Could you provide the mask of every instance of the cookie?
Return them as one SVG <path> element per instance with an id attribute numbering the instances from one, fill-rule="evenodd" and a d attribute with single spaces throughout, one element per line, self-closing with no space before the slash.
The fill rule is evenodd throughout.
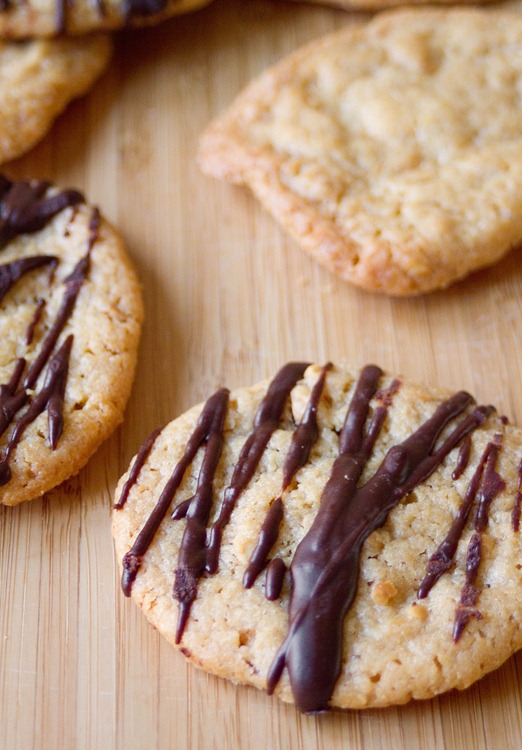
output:
<path id="1" fill-rule="evenodd" d="M 77 472 L 121 421 L 132 383 L 142 316 L 141 291 L 119 235 L 100 215 L 98 209 L 88 206 L 80 193 L 74 190 L 61 191 L 42 181 L 13 181 L 0 176 L 0 503 L 11 505 L 39 496 Z"/>
<path id="2" fill-rule="evenodd" d="M 297 51 L 255 80 L 203 134 L 198 158 L 204 172 L 249 186 L 265 207 L 314 258 L 342 278 L 368 290 L 397 295 L 415 294 L 446 286 L 476 269 L 492 264 L 522 240 L 522 218 L 522 154 L 520 89 L 522 85 L 522 17 L 513 14 L 464 9 L 399 10 L 379 15 L 364 25 L 350 26 Z"/>
<path id="3" fill-rule="evenodd" d="M 522 433 L 490 406 L 478 406 L 467 392 L 450 393 L 393 378 L 371 364 L 360 371 L 297 362 L 284 366 L 271 381 L 231 392 L 222 389 L 148 438 L 119 484 L 113 514 L 113 531 L 125 595 L 133 597 L 152 624 L 196 666 L 236 682 L 263 688 L 307 712 L 401 704 L 413 698 L 428 698 L 455 687 L 461 690 L 497 666 L 522 645 L 521 560 L 522 547 L 520 529 Z"/>
<path id="4" fill-rule="evenodd" d="M 0 36 L 6 38 L 22 39 L 38 37 L 49 37 L 66 34 L 71 35 L 83 34 L 98 30 L 111 30 L 128 26 L 142 26 L 160 22 L 172 16 L 196 10 L 207 4 L 211 0 L 95 0 L 91 2 L 87 0 L 3 0 L 0 16 Z"/>
<path id="5" fill-rule="evenodd" d="M 306 0 L 317 5 L 322 5 L 343 8 L 349 10 L 353 9 L 373 12 L 396 7 L 405 4 L 400 0 Z M 423 6 L 432 4 L 430 0 L 411 0 L 407 5 L 414 6 Z M 479 0 L 475 3 L 474 0 L 464 0 L 460 4 L 464 5 L 468 4 L 489 4 L 492 0 Z M 452 0 L 441 0 L 439 5 L 456 5 Z"/>
<path id="6" fill-rule="evenodd" d="M 79 41 L 65 39 L 20 43 L 0 41 L 0 163 L 16 158 L 30 149 L 44 136 L 56 118 L 71 100 L 85 93 L 103 71 L 109 61 L 111 46 L 109 38 L 103 35 L 94 35 Z"/>

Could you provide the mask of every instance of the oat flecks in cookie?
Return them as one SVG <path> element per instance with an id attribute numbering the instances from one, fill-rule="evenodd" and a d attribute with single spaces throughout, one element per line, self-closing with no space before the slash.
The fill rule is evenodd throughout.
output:
<path id="1" fill-rule="evenodd" d="M 0 37 L 20 39 L 50 37 L 66 34 L 71 35 L 79 35 L 94 31 L 109 30 L 130 26 L 140 26 L 154 24 L 173 16 L 197 10 L 207 4 L 209 0 L 3 0 L 0 16 Z"/>
<path id="2" fill-rule="evenodd" d="M 132 383 L 142 316 L 141 294 L 137 280 L 120 238 L 96 208 L 88 206 L 77 190 L 57 190 L 45 181 L 16 181 L 0 176 L 0 503 L 10 505 L 37 497 L 79 471 L 96 449 L 121 421 Z"/>
<path id="3" fill-rule="evenodd" d="M 351 26 L 300 49 L 254 81 L 203 134 L 198 162 L 206 173 L 248 186 L 284 228 L 318 261 L 344 279 L 369 290 L 396 295 L 416 294 L 443 287 L 497 260 L 522 240 L 522 153 L 520 88 L 522 83 L 522 17 L 503 12 L 462 9 L 398 10 L 377 16 L 368 23 Z"/>
<path id="4" fill-rule="evenodd" d="M 522 543 L 513 512 L 518 508 L 522 432 L 465 392 L 453 394 L 390 377 L 374 365 L 355 372 L 334 366 L 294 363 L 283 367 L 271 381 L 228 393 L 224 388 L 149 438 L 116 491 L 113 530 L 126 595 L 132 595 L 155 627 L 201 669 L 273 692 L 305 712 L 397 704 L 467 686 L 497 666 L 522 645 L 519 561 Z"/>
<path id="5" fill-rule="evenodd" d="M 46 134 L 55 119 L 71 100 L 86 93 L 105 68 L 110 58 L 111 48 L 110 39 L 104 35 L 94 35 L 78 41 L 65 39 L 49 40 L 37 40 L 23 43 L 0 41 L 0 163 L 16 158 L 30 149 Z"/>

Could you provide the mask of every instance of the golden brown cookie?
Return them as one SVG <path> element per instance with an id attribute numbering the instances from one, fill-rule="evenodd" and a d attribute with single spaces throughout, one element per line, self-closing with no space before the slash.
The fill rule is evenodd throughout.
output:
<path id="1" fill-rule="evenodd" d="M 396 295 L 416 294 L 443 287 L 499 259 L 522 239 L 522 205 L 519 198 L 522 187 L 522 107 L 520 97 L 522 85 L 522 18 L 517 14 L 461 9 L 402 10 L 379 15 L 365 25 L 351 26 L 300 49 L 254 81 L 203 134 L 199 160 L 204 172 L 247 185 L 280 223 L 314 258 L 339 276 L 369 290 Z"/>
<path id="2" fill-rule="evenodd" d="M 141 294 L 137 280 L 120 238 L 95 208 L 88 206 L 79 192 L 72 190 L 60 191 L 41 181 L 14 182 L 0 175 L 0 504 L 13 505 L 40 495 L 79 471 L 96 449 L 121 421 L 132 383 L 142 316 Z"/>
<path id="3" fill-rule="evenodd" d="M 103 35 L 94 35 L 81 41 L 67 40 L 33 41 L 24 43 L 0 42 L 0 163 L 16 158 L 30 149 L 46 134 L 55 119 L 71 100 L 85 93 L 106 67 L 110 57 L 111 48 L 110 39 Z"/>
<path id="4" fill-rule="evenodd" d="M 522 434 L 489 406 L 477 406 L 469 393 L 427 388 L 387 375 L 373 365 L 356 372 L 336 367 L 292 363 L 283 367 L 271 381 L 231 392 L 222 389 L 147 439 L 117 488 L 113 528 L 124 593 L 133 597 L 152 624 L 196 666 L 234 681 L 267 689 L 305 712 L 401 704 L 413 698 L 428 698 L 452 688 L 463 688 L 498 666 L 522 644 L 520 501 Z"/>
<path id="5" fill-rule="evenodd" d="M 15 0 L 4 0 L 3 7 L 0 11 L 0 37 L 20 39 L 39 37 L 48 37 L 63 34 L 76 35 L 98 30 L 110 30 L 128 26 L 141 26 L 160 22 L 172 16 L 193 11 L 207 4 L 211 0 L 92 0 Z"/>

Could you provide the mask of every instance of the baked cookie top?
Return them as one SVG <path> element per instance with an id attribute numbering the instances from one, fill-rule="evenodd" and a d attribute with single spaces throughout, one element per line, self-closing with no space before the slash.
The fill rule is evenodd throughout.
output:
<path id="1" fill-rule="evenodd" d="M 72 190 L 60 191 L 41 181 L 13 182 L 2 176 L 0 180 L 0 504 L 13 505 L 40 495 L 77 472 L 121 420 L 132 382 L 142 317 L 141 294 L 137 280 L 120 238 L 94 207 L 88 206 L 79 192 Z"/>
<path id="2" fill-rule="evenodd" d="M 122 587 L 142 608 L 150 622 L 195 665 L 213 673 L 273 692 L 305 712 L 401 704 L 413 698 L 428 698 L 451 688 L 464 688 L 500 664 L 522 644 L 520 500 L 522 431 L 510 425 L 489 406 L 477 406 L 469 394 L 424 387 L 384 374 L 376 365 L 356 372 L 337 367 L 289 363 L 271 381 L 231 392 L 222 389 L 147 439 L 117 488 L 112 530 L 123 571 Z"/>
<path id="3" fill-rule="evenodd" d="M 522 206 L 519 197 L 522 186 L 522 55 L 522 17 L 513 14 L 460 8 L 395 11 L 379 15 L 366 24 L 351 26 L 300 49 L 255 80 L 220 118 L 210 125 L 201 140 L 199 163 L 205 172 L 247 185 L 288 232 L 318 261 L 345 279 L 367 289 L 395 295 L 415 294 L 443 287 L 481 267 L 494 263 L 521 240 Z"/>
<path id="4" fill-rule="evenodd" d="M 71 100 L 85 93 L 104 70 L 110 58 L 111 46 L 110 39 L 104 35 L 93 35 L 81 41 L 64 39 L 54 40 L 39 40 L 23 43 L 0 41 L 0 163 L 16 158 L 30 149 L 45 135 L 55 119 Z"/>
<path id="5" fill-rule="evenodd" d="M 64 34 L 76 35 L 98 30 L 109 30 L 129 26 L 147 25 L 159 22 L 169 17 L 195 10 L 207 4 L 210 0 L 91 0 L 34 0 L 2 0 L 0 7 L 0 36 L 7 38 L 25 39 L 35 37 L 49 37 Z"/>

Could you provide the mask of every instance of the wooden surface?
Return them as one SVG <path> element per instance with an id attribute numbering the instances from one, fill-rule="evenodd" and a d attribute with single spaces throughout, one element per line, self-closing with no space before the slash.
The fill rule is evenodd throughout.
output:
<path id="1" fill-rule="evenodd" d="M 134 605 L 121 595 L 110 533 L 110 508 L 114 486 L 144 436 L 223 384 L 234 388 L 269 376 L 289 358 L 344 361 L 359 365 L 372 361 L 410 377 L 472 391 L 481 401 L 493 403 L 522 426 L 522 264 L 518 253 L 445 292 L 418 299 L 392 300 L 359 292 L 323 271 L 286 238 L 246 191 L 202 177 L 194 162 L 198 134 L 252 76 L 299 44 L 353 20 L 346 12 L 273 0 L 217 0 L 207 9 L 151 29 L 119 35 L 112 67 L 87 98 L 70 106 L 43 143 L 8 169 L 15 176 L 47 177 L 82 189 L 124 233 L 143 282 L 147 314 L 135 387 L 123 427 L 105 444 L 81 474 L 40 500 L 0 511 L 0 750 L 214 749 L 373 750 L 380 748 L 519 749 L 522 735 L 521 688 L 522 657 L 517 656 L 468 691 L 394 709 L 307 717 L 251 688 L 239 688 L 196 670 L 157 636 Z"/>

